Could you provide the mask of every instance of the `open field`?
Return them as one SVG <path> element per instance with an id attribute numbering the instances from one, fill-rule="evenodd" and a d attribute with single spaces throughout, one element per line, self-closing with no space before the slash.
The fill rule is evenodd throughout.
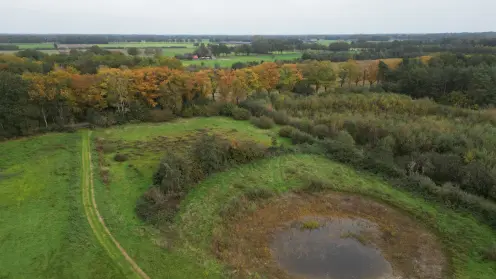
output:
<path id="1" fill-rule="evenodd" d="M 123 276 L 121 271 L 108 256 L 93 234 L 84 214 L 81 196 L 81 133 L 67 134 L 54 134 L 0 143 L 0 205 L 0 251 L 0 278 L 118 278 Z"/>
<path id="2" fill-rule="evenodd" d="M 230 67 L 233 63 L 240 62 L 264 61 L 266 62 L 278 60 L 291 60 L 296 59 L 301 57 L 301 53 L 297 52 L 295 53 L 290 53 L 266 55 L 237 56 L 233 55 L 227 56 L 221 56 L 214 60 L 185 60 L 181 62 L 185 65 L 203 65 L 212 67 L 218 64 L 222 67 Z"/>
<path id="3" fill-rule="evenodd" d="M 332 43 L 340 42 L 344 42 L 340 40 L 318 40 L 317 43 L 324 45 L 328 45 Z M 348 41 L 343 41 L 346 42 Z"/>

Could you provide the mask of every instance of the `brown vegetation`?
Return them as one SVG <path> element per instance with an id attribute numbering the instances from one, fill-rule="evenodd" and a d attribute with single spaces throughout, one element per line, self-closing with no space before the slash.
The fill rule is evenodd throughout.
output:
<path id="1" fill-rule="evenodd" d="M 441 245 L 437 242 L 436 237 L 413 219 L 394 209 L 363 197 L 336 193 L 318 194 L 292 194 L 263 202 L 256 211 L 246 210 L 227 218 L 222 228 L 215 231 L 214 251 L 220 258 L 228 263 L 247 279 L 250 273 L 259 272 L 265 274 L 270 274 L 270 278 L 293 278 L 281 269 L 274 260 L 269 247 L 275 233 L 284 229 L 291 225 L 293 221 L 301 220 L 309 216 L 317 216 L 321 219 L 345 218 L 362 218 L 378 225 L 380 229 L 380 233 L 361 236 L 367 244 L 379 247 L 388 261 L 392 264 L 394 275 L 400 278 L 444 278 L 448 271 L 448 263 L 443 254 Z M 238 205 L 238 210 L 243 209 L 243 204 Z M 315 224 L 309 223 L 314 230 Z"/>

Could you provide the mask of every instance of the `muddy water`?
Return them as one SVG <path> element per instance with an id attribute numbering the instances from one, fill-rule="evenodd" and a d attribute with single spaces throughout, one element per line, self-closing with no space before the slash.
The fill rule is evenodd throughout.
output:
<path id="1" fill-rule="evenodd" d="M 376 225 L 364 219 L 336 218 L 332 220 L 327 220 L 316 218 L 310 218 L 293 222 L 289 229 L 276 233 L 271 245 L 272 255 L 282 268 L 292 275 L 308 278 L 353 279 L 377 279 L 392 276 L 392 268 L 389 262 L 385 260 L 380 251 L 372 244 L 367 242 L 367 235 L 373 234 L 379 231 Z M 309 220 L 318 222 L 320 227 L 313 229 L 305 229 L 303 224 Z"/>

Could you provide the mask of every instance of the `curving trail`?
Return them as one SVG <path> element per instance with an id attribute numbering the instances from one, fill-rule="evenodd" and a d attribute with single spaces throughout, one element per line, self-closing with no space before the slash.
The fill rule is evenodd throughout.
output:
<path id="1" fill-rule="evenodd" d="M 103 218 L 99 212 L 95 198 L 93 179 L 93 174 L 91 156 L 91 150 L 90 139 L 91 131 L 87 132 L 85 130 L 82 134 L 82 195 L 84 210 L 89 224 L 94 234 L 102 246 L 113 260 L 121 269 L 128 278 L 151 279 L 136 263 L 114 237 L 106 226 Z"/>

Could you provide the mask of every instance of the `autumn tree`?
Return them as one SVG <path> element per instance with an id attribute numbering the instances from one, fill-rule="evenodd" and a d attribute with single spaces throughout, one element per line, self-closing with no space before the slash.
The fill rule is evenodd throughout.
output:
<path id="1" fill-rule="evenodd" d="M 147 67 L 149 68 L 144 68 L 132 70 L 125 70 L 125 75 L 129 77 L 130 81 L 131 81 L 130 88 L 133 92 L 137 93 L 146 104 L 151 107 L 155 107 L 157 104 L 157 100 L 160 96 L 161 92 L 161 87 L 163 82 L 169 79 L 172 74 L 172 70 L 167 67 L 153 67 L 155 68 Z"/>
<path id="2" fill-rule="evenodd" d="M 129 112 L 132 99 L 131 83 L 130 82 L 131 74 L 130 70 L 110 69 L 101 69 L 98 74 L 99 78 L 99 88 L 105 97 L 107 101 L 109 106 L 115 108 L 118 114 L 123 115 Z"/>
<path id="3" fill-rule="evenodd" d="M 48 127 L 48 117 L 51 115 L 56 118 L 60 125 L 64 125 L 67 121 L 66 116 L 71 107 L 70 104 L 74 103 L 74 97 L 70 86 L 73 70 L 57 69 L 45 75 L 36 73 L 25 73 L 22 78 L 30 83 L 30 87 L 28 91 L 31 100 L 38 102 L 40 113 L 44 121 L 45 127 Z"/>
<path id="4" fill-rule="evenodd" d="M 212 94 L 213 90 L 212 83 L 210 79 L 209 72 L 205 70 L 201 71 L 200 71 L 192 73 L 190 79 L 190 85 L 187 87 L 191 88 L 192 93 L 192 98 L 188 99 L 188 101 L 190 101 L 194 99 L 204 98 Z"/>
<path id="5" fill-rule="evenodd" d="M 247 92 L 248 96 L 252 91 L 256 91 L 260 90 L 261 86 L 260 79 L 259 75 L 252 69 L 250 68 L 244 68 L 238 71 L 240 71 L 244 74 L 248 88 L 249 92 Z"/>
<path id="6" fill-rule="evenodd" d="M 221 100 L 225 102 L 229 102 L 231 98 L 232 86 L 233 83 L 235 78 L 234 70 L 219 70 L 218 73 L 218 82 L 217 80 L 219 93 Z"/>
<path id="7" fill-rule="evenodd" d="M 71 78 L 71 84 L 72 92 L 75 104 L 73 111 L 81 113 L 88 109 L 92 109 L 100 111 L 107 107 L 107 101 L 102 91 L 98 86 L 99 83 L 97 75 L 81 74 L 73 74 Z"/>
<path id="8" fill-rule="evenodd" d="M 370 87 L 371 86 L 377 81 L 377 77 L 379 68 L 379 62 L 377 61 L 375 61 L 371 63 L 366 67 L 366 79 L 369 83 Z"/>
<path id="9" fill-rule="evenodd" d="M 281 87 L 282 88 L 286 90 L 292 91 L 297 83 L 303 79 L 303 76 L 301 72 L 298 68 L 296 64 L 284 64 L 280 69 L 280 81 L 279 83 Z"/>
<path id="10" fill-rule="evenodd" d="M 342 75 L 345 76 L 348 83 L 348 86 L 351 87 L 351 83 L 354 82 L 358 83 L 360 80 L 361 74 L 361 70 L 358 64 L 353 60 L 349 60 L 345 63 L 341 64 L 340 69 L 341 67 L 341 72 L 347 73 Z M 341 85 L 345 82 L 343 81 L 342 80 Z"/>
<path id="11" fill-rule="evenodd" d="M 303 78 L 310 84 L 314 85 L 317 93 L 321 87 L 324 86 L 325 90 L 335 82 L 336 78 L 334 67 L 330 61 L 318 61 L 314 60 L 309 62 L 301 64 L 299 66 L 303 75 Z"/>
<path id="12" fill-rule="evenodd" d="M 209 70 L 205 70 L 210 80 L 210 83 L 212 87 L 211 97 L 214 102 L 216 100 L 215 96 L 217 92 L 218 88 L 219 76 L 219 70 L 215 69 L 207 69 Z"/>
<path id="13" fill-rule="evenodd" d="M 242 70 L 233 70 L 234 75 L 232 80 L 231 87 L 231 91 L 233 96 L 236 100 L 236 104 L 239 104 L 240 101 L 245 99 L 248 96 L 250 88 L 249 84 L 247 80 L 247 72 Z"/>
<path id="14" fill-rule="evenodd" d="M 279 69 L 277 64 L 273 62 L 266 62 L 259 65 L 253 67 L 252 70 L 258 75 L 260 83 L 260 87 L 270 93 L 273 89 L 274 90 L 279 82 L 280 78 L 280 74 Z"/>
<path id="15" fill-rule="evenodd" d="M 183 69 L 183 65 L 182 65 L 181 61 L 173 57 L 161 56 L 157 58 L 159 66 L 166 67 L 167 67 L 170 69 Z"/>

